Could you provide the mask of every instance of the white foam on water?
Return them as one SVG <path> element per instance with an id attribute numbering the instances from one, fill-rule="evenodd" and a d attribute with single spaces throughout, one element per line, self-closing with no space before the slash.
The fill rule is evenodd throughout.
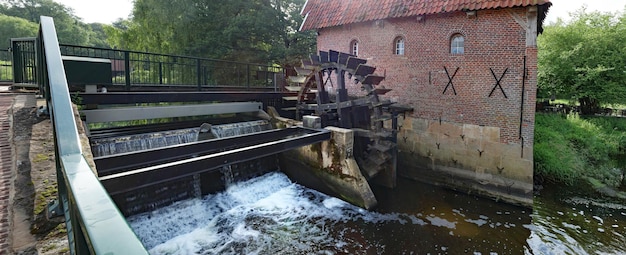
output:
<path id="1" fill-rule="evenodd" d="M 288 253 L 309 254 L 364 253 L 372 248 L 383 251 L 385 246 L 368 239 L 360 226 L 364 223 L 370 226 L 389 223 L 394 224 L 422 226 L 428 225 L 455 230 L 457 223 L 435 215 L 372 212 L 352 205 L 337 198 L 331 197 L 291 182 L 287 176 L 279 172 L 274 172 L 247 181 L 232 184 L 223 192 L 206 196 L 201 199 L 186 200 L 154 211 L 129 217 L 127 221 L 151 254 L 281 254 Z M 481 227 L 490 223 L 489 217 L 481 215 L 476 219 L 461 219 Z M 456 215 L 464 216 L 464 211 L 455 209 L 451 212 Z"/>
<path id="2" fill-rule="evenodd" d="M 429 220 L 432 225 L 437 226 L 444 227 L 452 229 L 455 229 L 456 227 L 456 223 L 458 222 L 452 222 L 442 218 L 431 215 L 429 216 L 427 216 L 426 219 Z"/>
<path id="3" fill-rule="evenodd" d="M 128 222 L 151 254 L 269 254 L 297 252 L 322 254 L 337 251 L 348 251 L 363 250 L 367 248 L 351 239 L 361 239 L 362 233 L 353 229 L 333 227 L 337 224 L 352 224 L 359 221 L 369 223 L 392 222 L 404 224 L 426 225 L 425 221 L 412 215 L 398 214 L 385 214 L 367 211 L 349 204 L 339 199 L 331 197 L 291 182 L 285 174 L 275 172 L 244 182 L 233 184 L 222 193 L 206 196 L 202 199 L 196 199 L 178 202 L 170 206 L 146 213 L 129 217 Z"/>

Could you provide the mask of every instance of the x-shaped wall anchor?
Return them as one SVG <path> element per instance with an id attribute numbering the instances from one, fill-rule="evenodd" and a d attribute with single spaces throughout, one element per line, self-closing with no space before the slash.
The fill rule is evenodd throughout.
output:
<path id="1" fill-rule="evenodd" d="M 445 88 L 443 92 L 444 95 L 449 87 L 451 86 L 455 96 L 456 95 L 457 95 L 456 91 L 453 84 L 453 80 L 457 73 L 459 69 L 459 67 L 457 67 L 453 75 L 451 77 L 446 67 L 444 65 L 444 69 L 449 80 L 448 83 Z"/>
<path id="2" fill-rule="evenodd" d="M 491 91 L 488 97 L 491 97 L 496 88 L 499 87 L 503 94 L 505 98 L 509 99 L 508 98 L 502 87 L 500 83 L 503 78 L 507 72 L 508 70 L 508 68 L 506 68 L 504 72 L 502 74 L 499 79 L 497 77 L 495 73 L 491 67 L 490 70 L 493 76 L 496 81 L 496 84 Z"/>

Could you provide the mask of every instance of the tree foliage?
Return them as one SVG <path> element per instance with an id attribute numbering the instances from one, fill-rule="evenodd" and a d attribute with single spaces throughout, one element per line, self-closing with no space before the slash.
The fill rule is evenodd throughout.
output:
<path id="1" fill-rule="evenodd" d="M 37 24 L 21 18 L 17 17 L 7 16 L 0 13 L 0 46 L 8 46 L 11 38 L 34 37 L 37 33 L 38 28 Z"/>
<path id="2" fill-rule="evenodd" d="M 121 20 L 106 29 L 110 44 L 119 48 L 127 48 L 135 50 L 187 55 L 247 62 L 272 63 L 290 63 L 311 52 L 315 45 L 314 34 L 297 32 L 302 20 L 299 12 L 305 0 L 248 0 L 226 1 L 204 0 L 176 0 L 170 1 L 148 0 L 136 0 L 134 6 L 132 20 Z"/>
<path id="3" fill-rule="evenodd" d="M 584 8 L 573 14 L 572 21 L 566 23 L 560 20 L 555 24 L 546 26 L 543 35 L 539 37 L 539 54 L 538 59 L 539 71 L 538 75 L 540 94 L 554 93 L 559 96 L 575 99 L 580 102 L 583 113 L 587 114 L 594 113 L 601 104 L 626 104 L 626 50 L 626 16 L 609 13 L 592 12 L 588 14 Z"/>
<path id="4" fill-rule="evenodd" d="M 97 46 L 106 47 L 107 46 L 104 30 L 98 27 L 98 24 L 85 24 L 78 17 L 74 15 L 72 9 L 62 4 L 49 0 L 0 0 L 0 13 L 8 16 L 20 18 L 37 26 L 39 22 L 40 16 L 49 16 L 53 18 L 60 43 L 90 46 Z"/>

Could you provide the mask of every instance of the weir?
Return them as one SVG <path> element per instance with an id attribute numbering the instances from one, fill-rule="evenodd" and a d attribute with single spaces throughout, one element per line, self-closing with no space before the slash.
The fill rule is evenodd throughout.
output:
<path id="1" fill-rule="evenodd" d="M 316 60 L 303 68 L 308 71 L 316 63 L 324 66 L 327 75 L 338 69 L 347 72 L 369 89 L 368 96 L 361 99 L 347 98 L 343 85 L 333 94 L 319 89 L 324 85 L 311 83 L 318 73 L 313 72 L 299 91 L 288 90 L 280 93 L 263 91 L 177 92 L 93 92 L 94 85 L 85 84 L 90 93 L 80 93 L 80 112 L 72 107 L 66 75 L 73 77 L 71 70 L 64 70 L 52 18 L 42 18 L 40 59 L 44 68 L 37 79 L 48 100 L 48 107 L 55 130 L 59 184 L 59 203 L 48 209 L 66 218 L 71 254 L 100 254 L 145 254 L 145 249 L 126 225 L 125 217 L 154 210 L 185 199 L 202 197 L 225 189 L 228 185 L 283 169 L 293 181 L 303 183 L 364 208 L 373 208 L 377 203 L 370 186 L 370 182 L 393 188 L 396 182 L 395 120 L 397 113 L 388 101 L 379 101 L 377 95 L 386 91 L 373 88 L 385 77 L 373 75 L 375 68 L 364 65 L 366 61 L 343 53 L 333 52 L 312 56 Z M 114 225 L 125 239 L 120 246 L 111 241 Z M 309 104 L 315 97 L 325 99 L 314 106 Z M 302 122 L 280 116 L 302 117 Z M 322 110 L 315 117 L 307 114 Z M 297 94 L 298 102 L 289 102 Z M 310 183 L 311 178 L 319 183 Z"/>
<path id="2" fill-rule="evenodd" d="M 262 104 L 254 102 L 228 102 L 165 106 L 154 111 L 153 107 L 135 107 L 136 101 L 129 106 L 104 109 L 85 105 L 84 120 L 76 119 L 77 113 L 73 109 L 53 21 L 48 17 L 42 17 L 37 50 L 40 59 L 37 81 L 45 94 L 54 130 L 58 183 L 59 202 L 49 209 L 49 215 L 64 215 L 71 254 L 148 254 L 143 245 L 129 227 L 123 215 L 151 209 L 192 196 L 198 196 L 210 189 L 205 183 L 210 183 L 224 165 L 232 169 L 247 165 L 249 169 L 261 169 L 258 165 L 269 165 L 275 162 L 272 155 L 285 150 L 328 139 L 330 133 L 324 130 L 300 128 L 262 131 L 266 125 L 250 124 L 249 119 L 263 120 Z M 216 125 L 212 129 L 218 138 L 199 141 L 195 130 L 189 131 L 200 118 L 202 122 L 213 120 Z M 94 144 L 101 146 L 95 151 L 98 156 L 94 158 L 96 165 L 102 165 L 97 170 L 90 165 L 91 158 L 84 150 L 90 150 L 83 137 L 94 137 Z M 105 128 L 93 128 L 96 123 L 107 123 L 128 122 L 121 127 L 112 128 L 109 134 Z M 148 125 L 127 125 L 155 119 L 160 120 Z M 223 123 L 228 119 L 239 119 L 243 124 Z M 191 117 L 185 121 L 177 122 L 180 116 Z M 237 135 L 251 131 L 261 131 L 247 135 Z M 87 131 L 79 134 L 83 125 Z M 153 159 L 144 162 L 143 157 Z M 258 163 L 248 163 L 251 159 Z M 208 96 L 201 100 L 210 100 Z"/>

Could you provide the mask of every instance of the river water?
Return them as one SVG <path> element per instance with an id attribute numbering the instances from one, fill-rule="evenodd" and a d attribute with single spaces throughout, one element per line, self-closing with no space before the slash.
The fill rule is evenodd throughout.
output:
<path id="1" fill-rule="evenodd" d="M 521 208 L 400 178 L 398 188 L 391 190 L 381 188 L 374 190 L 380 203 L 376 211 L 367 211 L 292 182 L 282 173 L 274 172 L 251 180 L 230 185 L 224 192 L 208 195 L 200 199 L 181 201 L 167 207 L 128 218 L 129 223 L 151 254 L 462 254 L 626 254 L 626 206 L 597 197 L 576 195 L 574 189 L 548 188 L 535 198 L 534 209 Z"/>

